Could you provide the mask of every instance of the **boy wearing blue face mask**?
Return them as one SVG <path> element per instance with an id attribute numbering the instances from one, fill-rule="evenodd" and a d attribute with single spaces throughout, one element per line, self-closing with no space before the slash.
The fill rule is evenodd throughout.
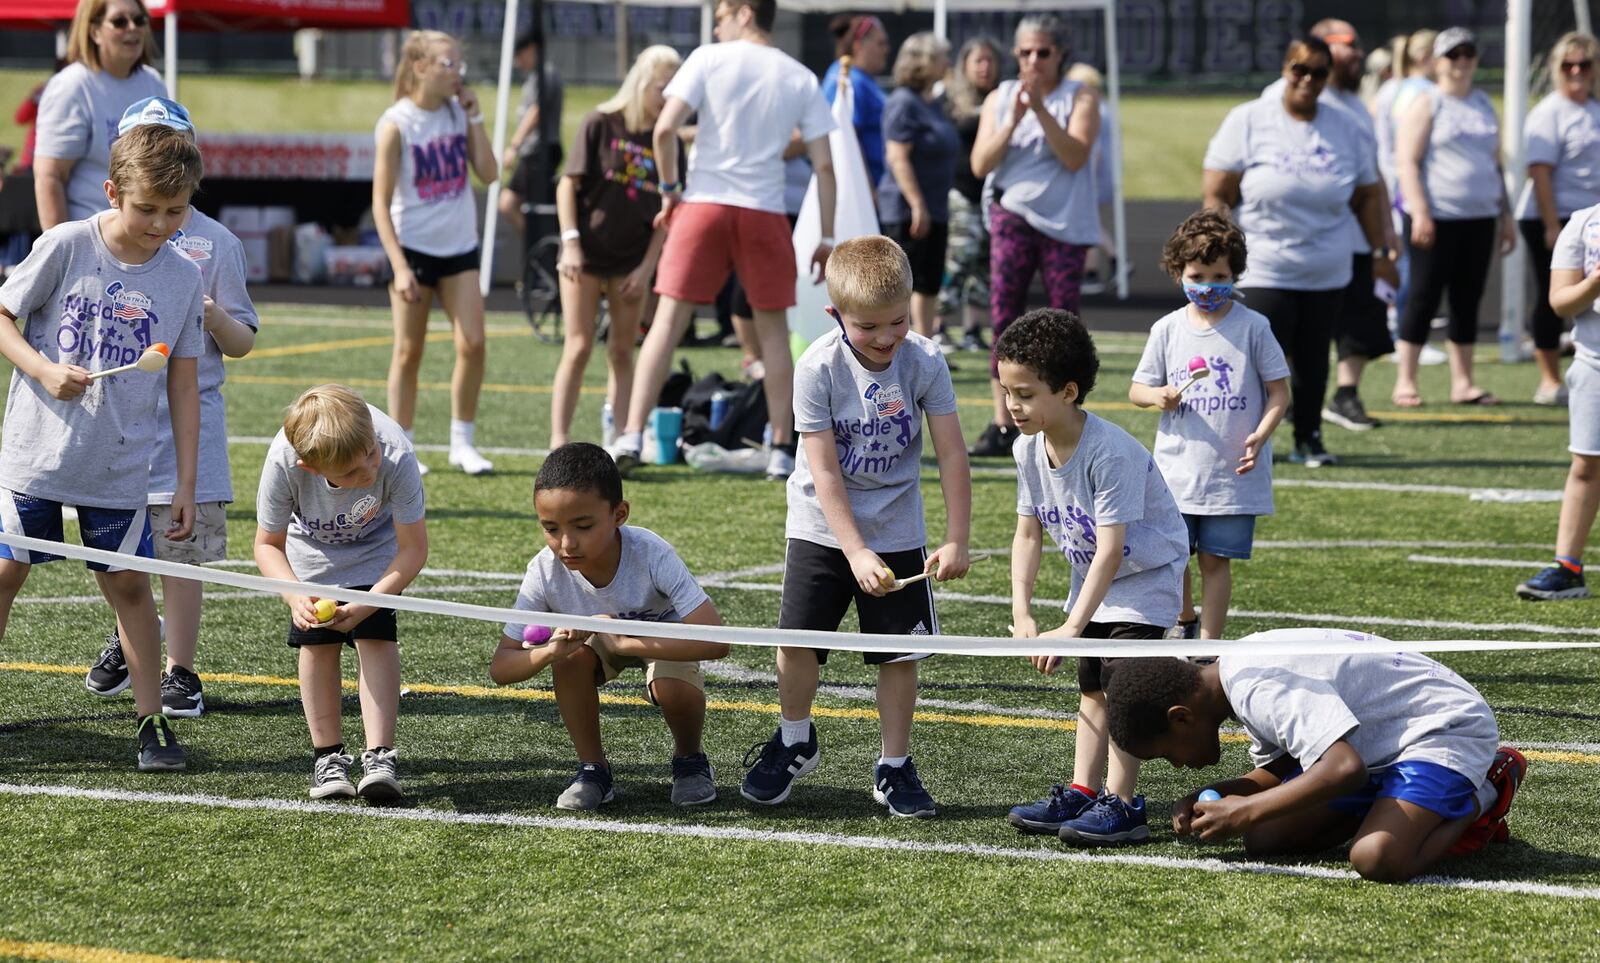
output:
<path id="1" fill-rule="evenodd" d="M 1270 439 L 1289 406 L 1289 366 L 1266 317 L 1233 300 L 1234 284 L 1246 265 L 1245 235 L 1226 213 L 1204 209 L 1188 217 L 1165 244 L 1161 265 L 1183 288 L 1188 304 L 1155 322 L 1128 395 L 1135 405 L 1162 409 L 1153 454 L 1188 525 L 1191 554 L 1197 554 L 1202 583 L 1201 619 L 1195 618 L 1189 572 L 1184 573 L 1184 609 L 1173 637 L 1221 639 L 1232 588 L 1230 560 L 1250 558 L 1256 516 L 1273 513 Z"/>

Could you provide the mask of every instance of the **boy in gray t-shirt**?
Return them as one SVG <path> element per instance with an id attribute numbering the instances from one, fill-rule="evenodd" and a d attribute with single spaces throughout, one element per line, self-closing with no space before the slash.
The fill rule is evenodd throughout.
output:
<path id="1" fill-rule="evenodd" d="M 1018 467 L 1017 526 L 1012 549 L 1013 631 L 1017 637 L 1158 639 L 1178 616 L 1181 573 L 1187 557 L 1187 539 L 1181 514 L 1148 452 L 1124 430 L 1083 410 L 1082 402 L 1095 383 L 1099 364 L 1092 339 L 1073 313 L 1055 309 L 1033 310 L 1012 324 L 996 342 L 995 355 L 1010 414 L 1021 433 L 1013 450 Z M 1056 785 L 1045 799 L 1011 808 L 1007 820 L 1022 832 L 1054 834 L 1073 844 L 1124 845 L 1149 838 L 1143 797 L 1135 795 L 1139 763 L 1106 741 L 1104 688 L 1113 660 L 1080 657 L 1077 668 L 1081 697 L 1071 787 Z M 1030 609 L 1046 529 L 1070 565 L 1072 585 L 1065 623 L 1041 634 Z M 1041 655 L 1031 660 L 1042 673 L 1053 674 L 1061 659 Z"/>
<path id="2" fill-rule="evenodd" d="M 0 350 L 14 366 L 6 407 L 0 461 L 0 527 L 9 533 L 61 542 L 64 505 L 76 506 L 84 545 L 148 558 L 154 554 L 146 497 L 150 462 L 157 445 L 171 445 L 177 467 L 170 523 L 161 536 L 173 541 L 188 537 L 193 523 L 198 411 L 195 358 L 201 353 L 202 281 L 200 271 L 166 242 L 179 225 L 202 175 L 200 153 L 177 132 L 163 128 L 135 130 L 114 149 L 105 194 L 113 208 L 87 220 L 64 223 L 46 232 L 0 291 Z M 183 770 L 186 760 L 161 712 L 158 623 L 147 575 L 89 562 L 127 637 L 127 667 L 114 694 L 132 685 L 139 714 L 140 770 Z M 0 545 L 0 627 L 32 566 L 61 557 Z M 167 440 L 156 429 L 160 381 L 145 370 L 123 370 L 149 352 L 170 357 L 165 385 L 174 427 Z"/>
<path id="3" fill-rule="evenodd" d="M 1253 772 L 1191 792 L 1173 806 L 1173 831 L 1211 842 L 1241 836 L 1252 857 L 1316 853 L 1351 840 L 1350 863 L 1366 879 L 1401 882 L 1428 870 L 1441 856 L 1470 853 L 1509 838 L 1506 816 L 1528 763 L 1518 750 L 1500 745 L 1495 715 L 1477 690 L 1445 666 L 1424 655 L 1400 652 L 1316 656 L 1318 645 L 1387 641 L 1365 633 L 1310 627 L 1258 633 L 1242 641 L 1281 643 L 1283 655 L 1227 655 L 1206 667 L 1171 658 L 1124 659 L 1108 686 L 1109 728 L 1116 743 L 1140 759 L 1164 758 L 1177 767 L 1206 768 L 1221 760 L 1220 727 L 1235 718 L 1248 731 Z"/>
<path id="4" fill-rule="evenodd" d="M 308 390 L 290 406 L 283 426 L 269 448 L 257 495 L 256 563 L 265 576 L 291 581 L 315 582 L 385 594 L 400 594 L 420 572 L 428 553 L 423 486 L 414 451 L 400 426 L 342 385 L 323 385 Z M 400 799 L 394 733 L 401 687 L 395 610 L 295 593 L 282 594 L 291 611 L 287 643 L 297 650 L 302 701 L 314 750 L 309 792 L 312 799 L 359 795 L 376 803 Z M 354 758 L 345 753 L 341 728 L 340 654 L 343 646 L 355 647 L 359 660 L 366 747 L 359 786 L 349 780 Z"/>
<path id="5" fill-rule="evenodd" d="M 803 439 L 788 487 L 787 543 L 779 627 L 813 633 L 834 632 L 853 601 L 864 633 L 939 634 L 929 574 L 939 581 L 963 577 L 969 565 L 970 475 L 948 368 L 934 343 L 908 331 L 912 277 L 906 253 L 887 237 L 871 235 L 842 242 L 828 260 L 829 310 L 840 327 L 815 341 L 796 364 L 794 397 L 795 429 Z M 810 713 L 827 649 L 783 646 L 776 655 L 782 701 L 780 724 L 747 774 L 740 791 L 746 799 L 766 806 L 786 801 L 794 779 L 815 769 L 819 746 Z M 867 653 L 864 662 L 877 666 L 882 754 L 873 772 L 874 797 L 895 816 L 929 818 L 938 810 L 910 760 L 909 741 L 917 688 L 917 662 L 926 655 Z M 923 414 L 937 454 L 946 518 L 944 544 L 928 556 L 920 484 Z M 908 586 L 899 580 L 915 576 L 924 579 Z"/>
<path id="6" fill-rule="evenodd" d="M 1137 406 L 1162 409 L 1153 455 L 1187 524 L 1190 554 L 1197 554 L 1203 585 L 1203 622 L 1194 612 L 1188 566 L 1184 571 L 1182 606 L 1175 637 L 1221 639 L 1232 590 L 1231 560 L 1251 557 L 1256 516 L 1273 514 L 1271 438 L 1289 406 L 1289 365 L 1266 317 L 1233 300 L 1234 282 L 1246 267 L 1245 235 L 1225 213 L 1204 209 L 1184 219 L 1164 247 L 1161 266 L 1180 284 L 1189 303 L 1155 322 L 1133 379 L 1128 398 Z"/>
<path id="7" fill-rule="evenodd" d="M 192 206 L 170 243 L 200 268 L 205 292 L 203 352 L 199 359 L 200 425 L 194 523 L 190 536 L 181 540 L 155 540 L 156 558 L 183 564 L 203 564 L 227 558 L 226 505 L 233 501 L 228 455 L 225 408 L 220 389 L 224 380 L 223 357 L 241 358 L 252 349 L 259 323 L 246 287 L 246 264 L 241 242 L 226 228 Z M 202 601 L 202 582 L 163 575 L 164 640 L 168 651 L 161 687 L 162 711 L 169 717 L 199 717 L 204 711 L 203 685 L 194 670 Z M 177 485 L 177 466 L 171 444 L 157 445 L 150 464 L 148 510 L 153 528 L 167 528 Z M 193 127 L 182 105 L 162 97 L 151 97 L 131 105 L 123 116 L 119 135 L 150 123 L 170 128 L 193 138 Z M 90 673 L 87 686 L 97 695 L 112 694 L 126 684 L 127 672 L 119 638 L 113 631 Z M 158 393 L 157 428 L 160 438 L 172 437 L 170 411 Z"/>
<path id="8" fill-rule="evenodd" d="M 534 504 L 547 546 L 530 561 L 514 607 L 519 610 L 653 622 L 722 625 L 720 614 L 669 543 L 649 530 L 625 525 L 629 512 L 618 467 L 602 447 L 572 442 L 550 453 L 534 482 Z M 526 681 L 550 666 L 560 712 L 580 761 L 576 776 L 555 802 L 560 809 L 590 811 L 614 799 L 612 772 L 601 741 L 598 688 L 628 668 L 643 668 L 647 698 L 660 708 L 674 740 L 671 800 L 681 806 L 708 804 L 717 798 L 714 774 L 701 743 L 705 710 L 704 685 L 699 663 L 728 655 L 727 644 L 611 633 L 587 633 L 523 623 L 506 623 L 490 667 L 491 678 L 500 686 Z"/>

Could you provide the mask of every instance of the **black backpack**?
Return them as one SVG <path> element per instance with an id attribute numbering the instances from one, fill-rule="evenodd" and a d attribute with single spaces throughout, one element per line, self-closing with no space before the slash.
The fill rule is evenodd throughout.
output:
<path id="1" fill-rule="evenodd" d="M 714 442 L 725 449 L 736 450 L 742 447 L 760 447 L 767 425 L 767 410 L 762 380 L 749 383 L 728 381 L 716 372 L 694 382 L 683 398 L 683 421 L 682 438 L 685 446 Z M 728 394 L 726 415 L 717 429 L 711 427 L 712 396 L 719 391 Z"/>

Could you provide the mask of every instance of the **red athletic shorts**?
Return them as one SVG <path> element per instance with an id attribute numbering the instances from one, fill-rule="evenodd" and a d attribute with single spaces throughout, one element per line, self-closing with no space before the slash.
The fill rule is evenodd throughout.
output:
<path id="1" fill-rule="evenodd" d="M 713 203 L 687 202 L 673 212 L 665 245 L 657 270 L 655 293 L 696 304 L 712 303 L 726 282 L 730 271 L 735 270 L 753 308 L 761 310 L 782 310 L 795 305 L 797 270 L 790 226 L 785 215 Z"/>

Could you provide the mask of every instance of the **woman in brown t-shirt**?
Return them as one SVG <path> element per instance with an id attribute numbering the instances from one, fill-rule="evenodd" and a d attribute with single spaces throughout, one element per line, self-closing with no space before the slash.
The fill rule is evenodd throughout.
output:
<path id="1" fill-rule="evenodd" d="M 634 347 L 645 300 L 666 234 L 653 224 L 661 203 L 652 140 L 655 121 L 664 104 L 663 90 L 681 64 L 675 49 L 658 44 L 641 52 L 616 95 L 584 117 L 556 195 L 563 248 L 558 263 L 564 326 L 564 348 L 554 380 L 550 448 L 567 443 L 583 375 L 594 346 L 599 299 L 604 294 L 609 310 L 607 410 L 627 413 L 634 372 Z"/>

